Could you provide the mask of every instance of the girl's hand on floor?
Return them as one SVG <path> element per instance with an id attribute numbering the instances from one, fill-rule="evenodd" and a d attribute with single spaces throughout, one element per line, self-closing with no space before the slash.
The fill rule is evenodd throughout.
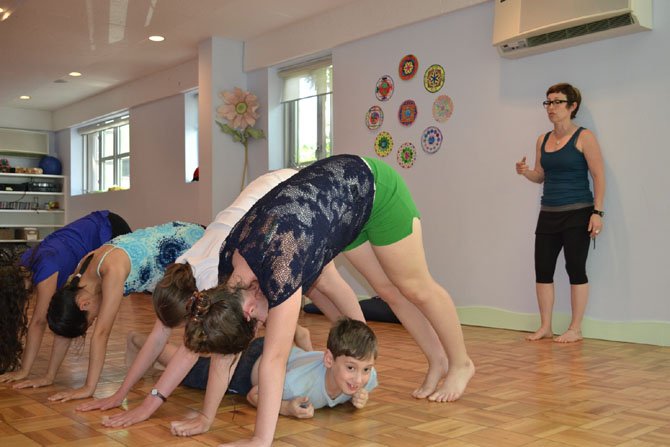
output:
<path id="1" fill-rule="evenodd" d="M 85 403 L 80 405 L 76 407 L 76 411 L 87 412 L 85 411 L 100 410 L 106 410 L 120 406 L 123 402 L 126 396 L 119 396 L 118 397 L 116 393 L 104 399 L 96 399 L 90 402 Z"/>
<path id="2" fill-rule="evenodd" d="M 14 384 L 13 387 L 15 389 L 32 388 L 36 388 L 53 385 L 53 380 L 43 377 L 41 378 L 38 378 L 24 381 Z"/>
<path id="3" fill-rule="evenodd" d="M 28 374 L 28 371 L 19 370 L 18 371 L 8 372 L 4 374 L 0 375 L 0 383 L 7 383 L 21 380 L 25 378 Z"/>
<path id="4" fill-rule="evenodd" d="M 199 414 L 193 418 L 181 421 L 171 422 L 171 431 L 174 436 L 191 436 L 207 432 L 210 427 L 212 422 L 202 414 Z"/>
<path id="5" fill-rule="evenodd" d="M 49 397 L 48 400 L 52 402 L 65 402 L 71 400 L 81 399 L 91 397 L 94 391 L 82 386 L 81 388 L 59 392 Z"/>

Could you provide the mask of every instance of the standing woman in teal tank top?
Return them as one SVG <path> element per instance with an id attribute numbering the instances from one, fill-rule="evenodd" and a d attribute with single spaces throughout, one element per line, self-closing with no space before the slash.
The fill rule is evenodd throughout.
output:
<path id="1" fill-rule="evenodd" d="M 525 338 L 532 341 L 553 337 L 552 314 L 555 297 L 553 279 L 557 258 L 562 248 L 571 285 L 572 320 L 568 328 L 563 334 L 553 338 L 555 342 L 564 343 L 576 342 L 582 339 L 581 325 L 588 300 L 589 286 L 586 271 L 586 262 L 591 239 L 596 239 L 603 227 L 603 205 L 605 190 L 604 164 L 599 144 L 594 134 L 587 129 L 577 126 L 573 121 L 580 107 L 581 95 L 578 89 L 569 84 L 561 83 L 549 87 L 543 104 L 554 127 L 552 131 L 537 137 L 535 167 L 530 171 L 525 158 L 516 163 L 516 172 L 532 182 L 544 185 L 540 212 L 536 229 L 535 250 L 536 289 L 541 321 L 540 328 Z M 588 174 L 592 177 L 593 194 L 589 187 Z"/>

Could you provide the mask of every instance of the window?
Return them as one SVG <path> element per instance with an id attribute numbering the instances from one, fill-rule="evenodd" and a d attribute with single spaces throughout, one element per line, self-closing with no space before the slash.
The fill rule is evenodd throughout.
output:
<path id="1" fill-rule="evenodd" d="M 185 93 L 184 99 L 185 111 L 185 179 L 186 183 L 196 180 L 195 173 L 199 165 L 198 144 L 198 91 L 194 90 L 189 92 Z"/>
<path id="2" fill-rule="evenodd" d="M 82 136 L 83 158 L 83 180 L 82 189 L 84 193 L 107 191 L 111 189 L 130 189 L 130 158 L 129 115 L 125 115 L 105 119 L 80 129 L 79 132 Z"/>
<path id="3" fill-rule="evenodd" d="M 332 154 L 332 90 L 333 74 L 331 58 L 330 57 L 283 69 L 277 73 L 284 79 L 282 96 L 285 145 L 285 164 L 290 167 L 300 168 Z"/>

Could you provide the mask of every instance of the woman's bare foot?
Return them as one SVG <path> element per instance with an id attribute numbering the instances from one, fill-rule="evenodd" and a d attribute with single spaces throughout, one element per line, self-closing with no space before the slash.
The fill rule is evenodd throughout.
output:
<path id="1" fill-rule="evenodd" d="M 583 339 L 582 335 L 581 330 L 569 329 L 561 335 L 552 339 L 558 343 L 571 343 L 579 341 Z"/>
<path id="2" fill-rule="evenodd" d="M 300 325 L 297 325 L 294 337 L 294 341 L 295 345 L 305 351 L 312 351 L 313 349 L 311 338 L 311 335 L 308 329 Z"/>
<path id="3" fill-rule="evenodd" d="M 539 329 L 535 332 L 531 334 L 526 336 L 525 339 L 528 341 L 535 341 L 540 340 L 546 338 L 551 338 L 553 337 L 553 333 L 550 327 L 546 329 L 541 327 L 540 329 Z"/>
<path id="4" fill-rule="evenodd" d="M 443 385 L 428 397 L 428 401 L 441 402 L 451 402 L 460 398 L 464 392 L 469 382 L 475 373 L 475 368 L 471 359 L 468 359 L 467 363 L 462 366 L 451 365 Z"/>
<path id="5" fill-rule="evenodd" d="M 445 354 L 445 358 L 441 362 L 441 363 L 434 366 L 429 363 L 429 367 L 423 382 L 420 387 L 414 390 L 411 394 L 414 398 L 419 399 L 427 398 L 429 396 L 434 393 L 442 379 L 447 376 L 448 370 L 448 362 Z"/>

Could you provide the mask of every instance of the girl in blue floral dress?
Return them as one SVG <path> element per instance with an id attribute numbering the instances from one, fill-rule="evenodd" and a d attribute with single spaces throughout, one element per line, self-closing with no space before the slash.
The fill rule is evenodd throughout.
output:
<path id="1" fill-rule="evenodd" d="M 89 326 L 96 322 L 91 341 L 88 374 L 83 387 L 58 393 L 50 397 L 50 401 L 63 401 L 88 397 L 94 392 L 101 374 L 105 358 L 107 342 L 123 296 L 137 292 L 152 292 L 167 266 L 172 263 L 204 234 L 204 228 L 200 225 L 181 222 L 170 222 L 158 226 L 141 229 L 115 238 L 90 253 L 81 260 L 73 277 L 54 296 L 49 306 L 47 317 L 49 327 L 56 335 L 46 377 L 32 381 L 32 386 L 45 386 L 51 384 L 73 338 L 84 336 Z"/>

